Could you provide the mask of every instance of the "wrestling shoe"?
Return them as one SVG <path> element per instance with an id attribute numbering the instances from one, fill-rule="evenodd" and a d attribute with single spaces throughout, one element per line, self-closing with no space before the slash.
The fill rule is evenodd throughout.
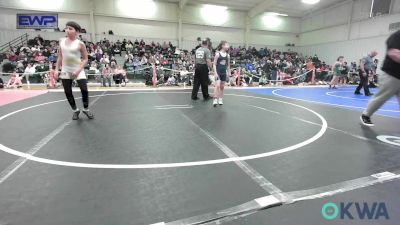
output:
<path id="1" fill-rule="evenodd" d="M 92 112 L 91 113 L 89 109 L 85 109 L 81 111 L 86 115 L 88 119 L 94 119 L 94 114 Z"/>
<path id="2" fill-rule="evenodd" d="M 213 101 L 213 105 L 215 108 L 218 104 L 218 99 L 216 97 Z"/>
<path id="3" fill-rule="evenodd" d="M 362 114 L 364 115 L 361 115 L 360 119 L 362 123 L 364 126 L 373 127 L 374 125 L 371 120 L 369 116 Z"/>
<path id="4" fill-rule="evenodd" d="M 223 99 L 221 98 L 218 99 L 218 104 L 221 105 L 223 105 Z"/>
<path id="5" fill-rule="evenodd" d="M 80 110 L 75 110 L 77 111 L 74 111 L 73 115 L 72 120 L 78 120 L 79 118 Z"/>

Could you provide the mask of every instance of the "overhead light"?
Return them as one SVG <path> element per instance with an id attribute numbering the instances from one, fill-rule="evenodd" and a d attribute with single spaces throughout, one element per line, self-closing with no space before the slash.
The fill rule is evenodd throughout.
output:
<path id="1" fill-rule="evenodd" d="M 302 0 L 303 3 L 308 4 L 316 4 L 320 2 L 320 0 Z"/>
<path id="2" fill-rule="evenodd" d="M 274 29 L 280 27 L 282 23 L 282 19 L 277 16 L 273 15 L 270 15 L 266 14 L 262 19 L 263 22 L 266 28 Z"/>
<path id="3" fill-rule="evenodd" d="M 208 5 L 209 4 L 205 5 L 201 8 L 201 14 L 204 20 L 213 25 L 221 25 L 225 23 L 228 19 L 228 13 L 227 8 L 226 6 Z"/>
<path id="4" fill-rule="evenodd" d="M 218 11 L 227 10 L 227 7 L 226 6 L 222 6 L 214 5 L 207 4 L 203 6 L 203 9 L 214 11 Z"/>
<path id="5" fill-rule="evenodd" d="M 64 0 L 22 0 L 21 3 L 25 6 L 31 8 L 41 9 L 46 10 L 57 10 L 61 8 L 64 3 Z"/>
<path id="6" fill-rule="evenodd" d="M 118 0 L 118 2 L 117 6 L 119 11 L 123 14 L 130 16 L 134 15 L 135 18 L 149 18 L 153 17 L 157 10 L 156 4 L 155 4 L 153 0 Z"/>
<path id="7" fill-rule="evenodd" d="M 267 12 L 264 14 L 272 16 L 282 16 L 286 17 L 289 15 L 275 12 Z"/>

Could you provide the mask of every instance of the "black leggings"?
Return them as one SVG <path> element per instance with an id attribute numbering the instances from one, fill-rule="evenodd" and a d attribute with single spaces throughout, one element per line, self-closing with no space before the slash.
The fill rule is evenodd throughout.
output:
<path id="1" fill-rule="evenodd" d="M 73 80 L 69 79 L 62 79 L 62 83 L 64 90 L 66 96 L 70 105 L 73 110 L 76 110 L 77 108 L 73 94 L 72 90 L 72 86 Z M 77 80 L 77 82 L 80 88 L 82 96 L 82 99 L 83 105 L 85 109 L 88 109 L 89 105 L 89 98 L 88 94 L 87 81 L 86 79 L 81 79 L 83 80 Z"/>

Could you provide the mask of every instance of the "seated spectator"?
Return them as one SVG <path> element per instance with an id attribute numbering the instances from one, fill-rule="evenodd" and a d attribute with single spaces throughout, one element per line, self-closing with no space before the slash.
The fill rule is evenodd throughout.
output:
<path id="1" fill-rule="evenodd" d="M 20 88 L 22 87 L 22 83 L 21 78 L 20 79 L 18 72 L 17 74 L 15 70 L 14 72 L 11 76 L 6 87 L 9 88 Z"/>
<path id="2" fill-rule="evenodd" d="M 171 75 L 171 77 L 170 75 L 167 81 L 167 86 L 175 86 L 176 85 L 176 81 L 175 77 Z"/>
<path id="3" fill-rule="evenodd" d="M 58 53 L 51 53 L 51 54 L 48 59 L 50 61 L 48 62 L 55 63 L 56 62 L 58 57 L 57 54 Z"/>
<path id="4" fill-rule="evenodd" d="M 101 64 L 105 65 L 110 63 L 110 60 L 107 54 L 104 54 L 102 59 L 100 61 Z"/>
<path id="5" fill-rule="evenodd" d="M 4 88 L 4 82 L 0 76 L 0 89 Z"/>
<path id="6" fill-rule="evenodd" d="M 44 42 L 44 40 L 40 35 L 39 33 L 38 36 L 34 38 L 35 43 L 39 44 L 37 45 L 42 45 Z"/>
<path id="7" fill-rule="evenodd" d="M 134 47 L 132 42 L 130 40 L 126 45 L 126 51 L 128 52 L 132 52 Z"/>
<path id="8" fill-rule="evenodd" d="M 43 52 L 43 56 L 47 58 L 51 55 L 50 50 L 49 52 L 48 48 L 45 48 Z"/>
<path id="9" fill-rule="evenodd" d="M 111 56 L 110 63 L 115 62 L 113 63 L 117 64 L 117 60 L 116 60 L 115 56 Z"/>
<path id="10" fill-rule="evenodd" d="M 261 85 L 267 85 L 268 84 L 268 80 L 266 76 L 264 75 L 260 78 L 259 83 L 259 85 L 263 86 Z"/>
<path id="11" fill-rule="evenodd" d="M 120 67 L 122 66 L 117 66 L 117 68 L 114 72 L 115 76 L 114 74 L 114 80 L 117 86 L 121 87 L 122 82 L 125 81 L 126 77 L 126 72 L 125 70 Z"/>
<path id="12" fill-rule="evenodd" d="M 16 70 L 19 74 L 20 73 L 24 72 L 25 65 L 22 63 L 25 61 L 21 60 L 17 62 L 16 65 Z"/>
<path id="13" fill-rule="evenodd" d="M 134 71 L 135 67 L 132 59 L 129 59 L 126 63 L 125 61 L 124 68 L 125 69 L 127 73 L 134 73 Z"/>
<path id="14" fill-rule="evenodd" d="M 169 61 L 165 58 L 161 61 L 161 65 L 164 66 L 168 65 L 169 63 Z"/>
<path id="15" fill-rule="evenodd" d="M 46 57 L 44 56 L 43 56 L 42 52 L 39 52 L 35 57 L 35 59 L 33 59 L 37 62 L 45 61 Z"/>
<path id="16" fill-rule="evenodd" d="M 96 53 L 96 61 L 100 62 L 103 57 L 103 54 L 101 48 L 99 48 L 97 49 L 95 55 Z"/>
<path id="17" fill-rule="evenodd" d="M 13 52 L 12 51 L 9 55 L 8 60 L 11 62 L 16 62 L 18 60 L 18 56 Z"/>
<path id="18" fill-rule="evenodd" d="M 115 56 L 113 55 L 118 55 L 122 56 L 122 53 L 120 47 L 119 47 L 116 45 L 113 46 L 111 52 L 112 50 L 112 55 Z"/>

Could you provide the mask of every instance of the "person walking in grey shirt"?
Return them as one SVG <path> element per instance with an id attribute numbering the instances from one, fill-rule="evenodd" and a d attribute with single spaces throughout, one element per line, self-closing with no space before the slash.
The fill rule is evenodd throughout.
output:
<path id="1" fill-rule="evenodd" d="M 361 121 L 363 125 L 368 126 L 374 126 L 370 118 L 384 103 L 394 96 L 396 96 L 400 105 L 400 31 L 395 32 L 397 33 L 392 34 L 386 42 L 387 46 L 387 54 L 384 61 L 382 68 L 383 73 L 379 79 L 379 90 L 378 92 L 369 103 L 366 109 L 361 116 Z"/>

